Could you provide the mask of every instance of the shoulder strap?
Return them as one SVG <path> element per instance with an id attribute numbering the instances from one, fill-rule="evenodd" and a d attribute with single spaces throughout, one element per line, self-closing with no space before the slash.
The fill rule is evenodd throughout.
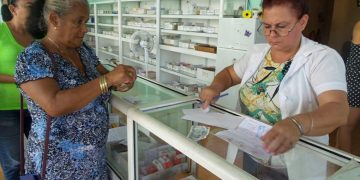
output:
<path id="1" fill-rule="evenodd" d="M 24 175 L 24 166 L 25 162 L 24 157 L 24 114 L 23 101 L 23 97 L 24 96 L 20 95 L 20 103 L 21 107 L 20 112 L 20 175 Z M 48 115 L 47 114 L 46 130 L 45 137 L 44 150 L 42 162 L 41 178 L 45 180 L 46 168 L 48 156 L 49 142 L 49 138 L 51 127 L 51 120 L 52 118 Z"/>
<path id="2" fill-rule="evenodd" d="M 24 153 L 24 123 L 25 125 L 24 118 L 24 108 L 23 97 L 21 93 L 20 96 L 20 143 L 20 175 L 24 175 L 24 166 L 25 162 Z M 42 162 L 41 179 L 45 179 L 47 162 L 48 157 L 49 143 L 49 139 L 51 127 L 51 120 L 52 120 L 51 116 L 47 115 L 46 122 L 45 142 L 44 143 L 44 150 Z M 55 62 L 51 53 L 45 48 L 45 49 L 49 55 L 53 63 L 53 67 Z"/>
<path id="3" fill-rule="evenodd" d="M 25 164 L 24 157 L 24 116 L 23 101 L 23 97 L 20 93 L 20 107 L 21 105 L 20 112 L 20 176 L 23 175 L 24 175 L 24 162 Z"/>

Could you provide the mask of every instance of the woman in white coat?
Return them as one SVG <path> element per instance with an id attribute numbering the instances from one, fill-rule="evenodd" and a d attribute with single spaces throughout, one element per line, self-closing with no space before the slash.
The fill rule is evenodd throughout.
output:
<path id="1" fill-rule="evenodd" d="M 264 150 L 274 155 L 282 154 L 292 149 L 301 136 L 308 136 L 319 142 L 328 144 L 328 134 L 341 125 L 346 124 L 349 111 L 347 99 L 347 90 L 345 74 L 345 67 L 342 59 L 336 51 L 326 46 L 319 44 L 304 37 L 302 33 L 308 23 L 308 6 L 305 0 L 263 0 L 263 13 L 261 18 L 262 24 L 259 28 L 263 33 L 268 43 L 256 45 L 243 57 L 236 63 L 226 68 L 217 74 L 210 86 L 203 89 L 198 97 L 204 102 L 203 109 L 207 107 L 220 92 L 240 83 L 239 100 L 241 112 L 254 118 L 273 124 L 273 128 L 262 137 Z M 295 172 L 289 169 L 290 164 L 286 163 L 288 175 L 294 177 L 301 172 L 301 168 L 309 169 L 305 173 L 311 173 L 311 165 L 303 166 L 299 159 Z M 299 158 L 305 161 L 307 159 L 298 152 Z M 293 155 L 289 152 L 285 159 Z M 324 170 L 319 173 L 324 174 Z"/>

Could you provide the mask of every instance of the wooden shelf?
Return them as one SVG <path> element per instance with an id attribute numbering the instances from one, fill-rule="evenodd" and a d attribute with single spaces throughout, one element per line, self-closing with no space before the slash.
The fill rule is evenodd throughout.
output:
<path id="1" fill-rule="evenodd" d="M 177 47 L 165 45 L 160 45 L 160 49 L 169 51 L 181 53 L 196 56 L 211 59 L 216 60 L 216 54 L 212 53 L 203 52 L 194 50 L 195 49 L 189 49 Z"/>

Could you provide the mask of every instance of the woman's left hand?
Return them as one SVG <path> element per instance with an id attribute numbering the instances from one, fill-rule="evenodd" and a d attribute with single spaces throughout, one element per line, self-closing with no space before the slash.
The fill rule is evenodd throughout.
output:
<path id="1" fill-rule="evenodd" d="M 124 83 L 113 85 L 112 88 L 114 90 L 122 92 L 125 92 L 129 90 L 133 87 L 134 83 L 134 81 L 130 83 Z"/>
<path id="2" fill-rule="evenodd" d="M 124 66 L 125 68 L 126 74 L 130 79 L 130 81 L 126 82 L 120 82 L 122 83 L 112 85 L 112 90 L 120 91 L 121 92 L 125 92 L 129 90 L 133 87 L 137 76 L 136 75 L 136 71 L 133 67 L 129 66 Z"/>
<path id="3" fill-rule="evenodd" d="M 278 122 L 263 136 L 261 138 L 263 142 L 263 147 L 267 152 L 272 154 L 275 155 L 281 154 L 291 149 L 296 143 L 299 140 L 300 136 L 300 132 L 299 130 L 293 122 L 289 119 L 285 119 Z"/>

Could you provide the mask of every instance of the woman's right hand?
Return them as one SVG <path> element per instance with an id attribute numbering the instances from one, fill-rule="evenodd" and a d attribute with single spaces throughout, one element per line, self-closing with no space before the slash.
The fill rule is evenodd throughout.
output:
<path id="1" fill-rule="evenodd" d="M 124 92 L 132 88 L 136 79 L 136 71 L 133 67 L 120 64 L 122 65 L 117 65 L 113 70 L 105 75 L 109 87 L 112 86 L 116 88 L 116 90 Z"/>
<path id="2" fill-rule="evenodd" d="M 204 103 L 202 103 L 202 108 L 204 109 L 208 108 L 208 106 L 212 103 L 214 103 L 215 99 L 215 97 L 220 95 L 220 92 L 218 91 L 214 88 L 210 86 L 203 88 L 202 89 L 199 95 L 200 100 Z"/>

